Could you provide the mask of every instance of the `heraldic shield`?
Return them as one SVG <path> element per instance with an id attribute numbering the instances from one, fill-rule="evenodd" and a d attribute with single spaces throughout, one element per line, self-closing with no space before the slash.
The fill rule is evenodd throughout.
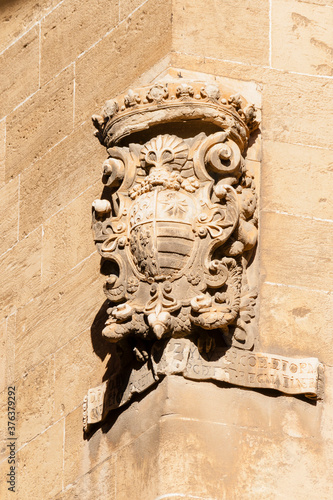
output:
<path id="1" fill-rule="evenodd" d="M 240 345 L 244 348 L 252 348 L 251 321 L 254 315 L 256 291 L 250 287 L 247 277 L 247 266 L 253 255 L 257 238 L 256 192 L 253 176 L 247 167 L 244 155 L 250 133 L 257 125 L 254 107 L 247 105 L 240 96 L 224 96 L 216 85 L 199 83 L 178 85 L 169 83 L 136 90 L 106 103 L 102 116 L 93 116 L 99 139 L 108 148 L 109 158 L 103 165 L 103 180 L 105 187 L 103 198 L 93 203 L 93 226 L 96 244 L 102 258 L 102 272 L 106 274 L 105 293 L 109 300 L 108 319 L 102 334 L 112 342 L 116 342 L 128 336 L 149 340 L 202 334 L 209 331 L 220 332 L 227 344 Z"/>

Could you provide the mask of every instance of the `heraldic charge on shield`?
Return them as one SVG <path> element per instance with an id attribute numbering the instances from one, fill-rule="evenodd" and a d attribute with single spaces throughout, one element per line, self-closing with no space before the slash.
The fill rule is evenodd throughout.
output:
<path id="1" fill-rule="evenodd" d="M 255 250 L 258 230 L 257 199 L 254 179 L 247 167 L 245 157 L 250 133 L 258 127 L 255 108 L 238 95 L 230 95 L 216 84 L 199 82 L 186 83 L 180 78 L 179 82 L 154 84 L 149 87 L 132 90 L 114 100 L 107 101 L 101 115 L 92 116 L 97 136 L 110 155 L 103 165 L 103 182 L 105 186 L 102 198 L 93 202 L 93 228 L 95 241 L 101 257 L 101 272 L 106 275 L 104 290 L 109 303 L 108 318 L 102 333 L 111 342 L 115 343 L 127 337 L 150 343 L 169 338 L 196 337 L 207 347 L 212 345 L 212 338 L 220 337 L 226 345 L 252 349 L 254 341 L 253 324 L 256 289 L 249 284 L 247 269 Z"/>

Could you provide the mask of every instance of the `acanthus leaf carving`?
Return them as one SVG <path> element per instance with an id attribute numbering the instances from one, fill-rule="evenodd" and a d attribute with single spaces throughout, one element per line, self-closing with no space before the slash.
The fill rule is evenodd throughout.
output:
<path id="1" fill-rule="evenodd" d="M 222 93 L 216 85 L 183 82 L 177 85 L 158 83 L 147 89 L 130 90 L 124 97 L 114 101 L 107 101 L 101 117 L 92 119 L 108 149 L 109 157 L 103 164 L 103 181 L 109 192 L 109 200 L 96 200 L 93 205 L 93 225 L 97 247 L 104 260 L 110 264 L 111 272 L 106 276 L 105 293 L 113 305 L 103 334 L 112 342 L 130 336 L 151 340 L 182 335 L 187 336 L 202 330 L 220 330 L 226 342 L 230 344 L 230 331 L 239 331 L 246 322 L 240 319 L 242 290 L 247 263 L 243 254 L 255 248 L 257 235 L 254 211 L 256 204 L 256 192 L 251 176 L 247 170 L 244 155 L 249 134 L 240 96 L 221 97 Z M 173 123 L 181 121 L 190 127 L 193 119 L 214 124 L 216 132 L 206 134 L 205 129 L 193 137 L 181 137 L 172 133 Z M 145 130 L 152 128 L 151 137 L 141 143 L 122 144 L 127 134 Z M 153 134 L 153 128 L 158 123 L 167 124 L 171 133 Z M 252 344 L 247 340 L 244 345 Z"/>
<path id="2" fill-rule="evenodd" d="M 100 115 L 94 115 L 93 120 L 99 140 L 107 149 L 109 156 L 102 166 L 103 198 L 93 202 L 93 229 L 96 246 L 101 256 L 101 271 L 105 276 L 104 291 L 108 300 L 107 318 L 102 333 L 107 340 L 115 344 L 124 357 L 108 382 L 90 390 L 85 405 L 85 426 L 102 421 L 110 410 L 123 405 L 168 374 L 180 374 L 193 380 L 216 380 L 253 388 L 269 388 L 290 394 L 304 394 L 310 397 L 322 397 L 322 367 L 316 357 L 299 360 L 258 352 L 256 319 L 257 283 L 253 277 L 258 231 L 258 210 L 255 180 L 246 158 L 248 140 L 252 131 L 258 127 L 255 107 L 238 94 L 229 94 L 216 83 L 178 81 L 155 83 L 149 87 L 131 90 L 115 99 L 107 101 Z"/>

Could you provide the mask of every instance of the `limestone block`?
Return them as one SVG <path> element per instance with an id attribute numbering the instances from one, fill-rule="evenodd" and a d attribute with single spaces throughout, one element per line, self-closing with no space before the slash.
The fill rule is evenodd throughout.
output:
<path id="1" fill-rule="evenodd" d="M 333 144 L 332 133 L 333 119 L 332 114 L 327 111 L 331 105 L 333 94 L 331 79 L 312 76 L 292 74 L 276 70 L 248 64 L 238 64 L 233 62 L 220 60 L 214 58 L 210 59 L 202 56 L 195 56 L 178 54 L 172 54 L 171 65 L 187 68 L 194 71 L 202 71 L 245 81 L 254 80 L 262 87 L 263 92 L 262 103 L 263 115 L 261 129 L 264 140 L 294 143 L 330 148 Z"/>
<path id="2" fill-rule="evenodd" d="M 150 429 L 156 425 L 164 411 L 164 403 L 167 396 L 168 381 L 164 380 L 158 385 L 156 390 L 150 391 L 137 401 L 132 402 L 130 406 L 124 411 L 116 412 L 113 418 L 106 421 L 104 425 L 93 433 L 89 440 L 82 440 L 82 405 L 66 417 L 65 463 L 64 485 L 70 484 L 75 482 L 81 477 L 109 457 L 138 439 L 142 435 L 147 435 Z"/>
<path id="3" fill-rule="evenodd" d="M 323 439 L 328 445 L 332 454 L 333 450 L 332 425 L 333 425 L 333 366 L 325 366 L 325 389 L 324 402 L 322 410 L 322 415 L 320 431 Z"/>
<path id="4" fill-rule="evenodd" d="M 332 493 L 331 472 L 327 466 L 327 459 L 331 459 L 330 454 L 323 453 L 321 444 L 314 438 L 303 439 L 288 436 L 279 438 L 258 432 L 250 432 L 246 430 L 241 433 L 239 445 L 239 456 L 243 458 L 237 461 L 237 480 L 230 486 L 230 490 L 235 498 L 250 500 L 254 498 L 263 499 L 269 498 L 276 499 L 284 499 L 289 498 L 300 500 L 305 497 L 312 498 L 315 491 L 322 499 L 329 499 Z"/>
<path id="5" fill-rule="evenodd" d="M 280 74 L 276 71 L 265 66 L 252 65 L 245 62 L 241 64 L 238 62 L 228 60 L 224 60 L 223 57 L 217 58 L 200 55 L 189 54 L 179 51 L 171 54 L 170 64 L 174 67 L 186 68 L 187 70 L 204 72 L 210 74 L 219 75 L 219 77 L 225 77 L 237 80 L 243 80 L 247 82 L 251 80 L 258 83 L 258 88 L 260 88 L 262 83 L 268 78 L 271 73 Z"/>
<path id="6" fill-rule="evenodd" d="M 128 16 L 136 9 L 140 7 L 143 3 L 143 1 L 141 0 L 119 0 L 119 17 L 120 21 L 121 21 Z"/>
<path id="7" fill-rule="evenodd" d="M 38 28 L 34 28 L 26 34 L 4 52 L 0 56 L 0 73 L 2 76 L 0 82 L 0 118 L 11 112 L 13 108 L 17 106 L 25 99 L 39 88 L 39 33 Z"/>
<path id="8" fill-rule="evenodd" d="M 76 500 L 80 499 L 89 500 L 95 500 L 101 498 L 109 499 L 112 500 L 117 498 L 116 493 L 116 488 L 115 484 L 116 480 L 116 466 L 114 457 L 106 459 L 106 460 L 94 468 L 88 473 L 78 479 L 74 484 L 69 486 L 66 490 L 57 496 L 56 496 L 54 500 Z"/>
<path id="9" fill-rule="evenodd" d="M 5 353 L 6 363 L 5 362 L 6 375 L 3 380 L 4 388 L 15 384 L 15 346 L 16 324 L 16 312 L 7 317 L 6 332 L 6 349 Z"/>
<path id="10" fill-rule="evenodd" d="M 260 419 L 262 428 L 269 428 L 270 424 L 271 401 L 263 394 L 234 387 L 224 384 L 213 383 L 208 381 L 203 383 L 190 381 L 178 376 L 170 376 L 167 381 L 168 387 L 168 397 L 165 403 L 165 414 L 178 415 L 185 419 L 190 419 L 205 420 L 209 417 L 210 421 L 219 422 L 223 425 L 236 425 L 241 427 L 256 428 Z"/>
<path id="11" fill-rule="evenodd" d="M 8 399 L 7 386 L 0 394 L 0 422 L 1 426 L 0 429 L 0 463 L 5 460 L 8 455 L 7 441 L 8 435 L 7 429 L 8 427 L 8 407 L 7 403 Z M 1 332 L 3 332 L 3 325 L 1 321 L 0 329 L 1 327 Z M 3 481 L 0 482 L 3 483 Z M 7 465 L 7 460 L 6 463 Z M 6 476 L 1 476 L 4 477 Z"/>
<path id="12" fill-rule="evenodd" d="M 70 133 L 73 127 L 73 67 L 71 66 L 35 94 L 8 117 L 7 128 L 6 180 L 21 172 L 34 161 L 43 155 L 52 147 Z"/>
<path id="13" fill-rule="evenodd" d="M 4 391 L 5 391 L 6 387 L 7 387 L 6 380 L 6 364 L 7 348 L 6 350 L 7 342 L 7 319 L 4 319 L 0 321 L 0 393 Z"/>
<path id="14" fill-rule="evenodd" d="M 39 2 L 36 0 L 26 0 L 23 2 L 13 2 L 10 0 L 5 0 L 1 2 L 0 19 L 1 28 L 0 37 L 0 51 L 2 51 L 17 38 L 32 27 L 41 17 L 49 12 L 56 4 L 60 3 L 60 0 L 43 0 L 43 2 Z"/>
<path id="15" fill-rule="evenodd" d="M 257 64 L 268 64 L 269 58 L 269 2 L 265 0 L 245 0 L 201 0 L 194 2 L 178 0 L 174 2 L 173 35 L 173 50 L 206 57 L 211 57 Z"/>
<path id="16" fill-rule="evenodd" d="M 16 431 L 19 438 L 19 442 L 20 446 L 28 442 L 42 432 L 53 423 L 54 419 L 54 357 L 48 357 L 44 362 L 31 369 L 26 373 L 15 383 L 17 395 L 17 420 Z"/>
<path id="17" fill-rule="evenodd" d="M 232 498 L 231 491 L 228 496 L 228 484 L 233 483 L 240 461 L 243 431 L 237 426 L 222 425 L 218 422 L 209 420 L 183 419 L 175 415 L 166 415 L 160 424 L 160 434 L 159 438 L 160 446 L 157 466 L 164 474 L 160 474 L 159 489 L 160 494 L 168 493 L 216 498 L 217 493 L 219 499 Z M 245 433 L 251 433 L 247 428 Z"/>
<path id="18" fill-rule="evenodd" d="M 45 222 L 44 229 L 42 254 L 43 262 L 43 274 L 42 281 L 44 285 L 48 285 L 58 280 L 80 262 L 94 252 L 94 246 L 92 240 L 86 237 L 89 233 L 91 224 L 91 211 L 90 207 L 92 200 L 99 196 L 100 192 L 100 187 L 99 183 L 86 191 L 63 209 Z"/>
<path id="19" fill-rule="evenodd" d="M 19 479 L 17 482 L 18 490 L 16 496 L 17 500 L 24 500 L 28 498 L 43 498 L 51 498 L 61 491 L 62 487 L 63 449 L 64 422 L 62 419 L 19 450 L 18 455 Z"/>
<path id="20" fill-rule="evenodd" d="M 270 72 L 263 88 L 263 114 L 262 127 L 263 141 L 268 140 L 317 146 L 328 148 L 333 146 L 333 138 L 331 132 L 333 125 L 333 114 L 328 112 L 333 96 L 333 87 L 330 78 L 318 78 L 309 76 Z"/>
<path id="21" fill-rule="evenodd" d="M 42 20 L 41 27 L 41 82 L 42 84 L 50 79 L 68 65 L 80 54 L 86 50 L 95 42 L 101 38 L 105 33 L 113 28 L 118 23 L 118 0 L 106 3 L 100 0 L 87 1 L 77 0 L 65 0 L 61 4 Z"/>
<path id="22" fill-rule="evenodd" d="M 272 5 L 272 66 L 278 68 L 293 71 L 318 75 L 326 75 L 331 76 L 333 72 L 332 58 L 333 52 L 333 35 L 332 31 L 333 19 L 333 14 L 331 6 L 325 5 L 321 6 L 313 4 L 301 2 L 294 0 L 273 0 Z"/>
<path id="23" fill-rule="evenodd" d="M 0 393 L 7 390 L 8 386 L 12 384 L 15 384 L 14 379 L 14 371 L 13 369 L 15 361 L 15 340 L 16 318 L 16 314 L 13 314 L 5 319 L 1 320 L 0 325 Z"/>
<path id="24" fill-rule="evenodd" d="M 17 177 L 0 189 L 0 198 L 2 202 L 0 206 L 0 232 L 2 236 L 0 243 L 0 255 L 8 250 L 17 242 L 18 236 L 18 215 L 19 178 Z"/>
<path id="25" fill-rule="evenodd" d="M 6 139 L 6 122 L 7 121 L 4 120 L 0 121 L 0 187 L 2 187 L 5 182 L 5 161 Z"/>
<path id="26" fill-rule="evenodd" d="M 331 0 L 301 0 L 305 3 L 321 5 L 324 5 L 333 6 L 333 1 Z"/>
<path id="27" fill-rule="evenodd" d="M 0 483 L 0 493 L 1 499 L 6 500 L 8 500 L 13 497 L 13 492 L 9 491 L 8 490 L 8 486 L 10 486 L 11 485 L 7 484 L 6 480 L 2 480 Z M 0 462 L 0 473 L 2 478 L 6 478 L 6 474 L 10 473 L 9 472 L 9 466 L 6 459 L 5 461 Z M 4 443 L 6 447 L 7 442 L 5 441 Z M 2 412 L 2 407 L 1 410 Z"/>
<path id="28" fill-rule="evenodd" d="M 331 290 L 332 286 L 333 271 L 331 255 L 332 241 L 332 223 L 275 213 L 261 212 L 261 237 L 260 241 L 261 259 L 261 270 L 262 278 L 269 282 L 321 290 Z"/>
<path id="29" fill-rule="evenodd" d="M 313 401 L 287 397 L 273 397 L 271 400 L 270 423 L 270 427 L 269 431 L 272 436 L 275 436 L 277 441 L 282 438 L 285 439 L 291 438 L 306 439 L 313 439 L 320 443 L 322 438 L 320 430 L 324 404 L 323 401 Z"/>
<path id="30" fill-rule="evenodd" d="M 1 257 L 0 264 L 2 271 L 2 285 L 0 293 L 0 300 L 2 304 L 1 316 L 3 317 L 9 314 L 18 307 L 25 304 L 40 292 L 41 282 L 41 250 L 42 230 L 39 228 L 15 246 Z"/>
<path id="31" fill-rule="evenodd" d="M 278 210 L 299 215 L 333 220 L 333 202 L 330 195 L 333 182 L 333 152 L 325 149 L 309 147 L 278 142 L 264 141 L 263 150 L 261 201 L 261 207 L 265 210 Z"/>
<path id="32" fill-rule="evenodd" d="M 39 363 L 66 343 L 90 327 L 103 301 L 103 293 L 101 289 L 101 280 L 94 271 L 98 265 L 98 257 L 94 254 L 74 269 L 67 275 L 53 286 L 48 288 L 36 298 L 18 311 L 17 322 L 16 355 L 16 377 L 21 376 L 26 370 Z"/>
<path id="33" fill-rule="evenodd" d="M 99 384 L 106 370 L 106 366 L 109 356 L 105 355 L 104 362 L 99 358 L 93 349 L 90 328 L 78 336 L 59 349 L 55 354 L 55 382 L 54 413 L 55 417 L 59 418 L 71 412 L 82 403 L 82 394 L 86 393 L 89 388 Z M 75 358 L 75 363 L 72 362 Z"/>
<path id="34" fill-rule="evenodd" d="M 332 364 L 333 360 L 332 335 L 333 309 L 333 299 L 332 294 L 305 288 L 301 290 L 297 288 L 267 284 L 262 284 L 260 293 L 261 297 L 259 319 L 260 342 L 264 351 L 290 356 L 317 356 L 324 364 Z"/>
<path id="35" fill-rule="evenodd" d="M 24 237 L 52 215 L 68 204 L 86 190 L 94 181 L 100 177 L 102 163 L 106 156 L 105 149 L 98 146 L 92 132 L 93 128 L 90 121 L 77 129 L 64 140 L 28 169 L 24 171 L 21 178 L 20 195 L 20 238 Z"/>
<path id="36" fill-rule="evenodd" d="M 76 66 L 76 100 L 75 104 L 77 124 L 90 117 L 92 110 L 97 110 L 102 107 L 106 98 L 126 89 L 127 85 L 168 53 L 171 47 L 171 1 L 150 0 L 145 3 L 113 31 L 78 60 Z M 110 78 L 109 66 L 112 67 L 112 78 Z M 133 49 L 138 46 L 138 50 Z"/>
<path id="37" fill-rule="evenodd" d="M 128 500 L 128 498 L 135 500 L 144 499 L 149 500 L 153 500 L 158 496 L 161 471 L 159 460 L 160 452 L 160 429 L 157 424 L 139 436 L 133 441 L 120 449 L 116 456 L 116 468 L 117 472 L 116 481 L 117 500 Z M 170 462 L 174 459 L 172 454 L 169 458 L 169 466 L 173 467 Z"/>
<path id="38" fill-rule="evenodd" d="M 99 433 L 95 434 L 89 441 L 83 439 L 82 424 L 82 405 L 76 409 L 65 417 L 65 436 L 64 459 L 64 487 L 77 482 L 92 469 L 102 463 L 110 457 L 112 452 L 104 444 L 105 438 Z"/>

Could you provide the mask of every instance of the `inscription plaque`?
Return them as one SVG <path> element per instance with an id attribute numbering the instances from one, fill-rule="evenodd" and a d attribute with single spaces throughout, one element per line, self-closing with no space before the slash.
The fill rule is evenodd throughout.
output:
<path id="1" fill-rule="evenodd" d="M 192 380 L 211 380 L 254 389 L 273 389 L 285 394 L 304 395 L 311 399 L 320 399 L 322 394 L 322 387 L 323 367 L 317 358 L 303 358 L 299 359 L 257 352 L 241 350 L 235 347 L 225 348 L 216 348 L 213 352 L 203 355 L 191 339 L 171 339 L 164 341 L 159 341 L 154 345 L 149 359 L 137 369 L 132 370 L 127 381 L 118 375 L 97 387 L 89 390 L 85 403 L 84 419 L 85 431 L 92 424 L 101 422 L 111 410 L 122 406 L 131 400 L 134 394 L 140 394 L 168 375 L 179 375 Z"/>

